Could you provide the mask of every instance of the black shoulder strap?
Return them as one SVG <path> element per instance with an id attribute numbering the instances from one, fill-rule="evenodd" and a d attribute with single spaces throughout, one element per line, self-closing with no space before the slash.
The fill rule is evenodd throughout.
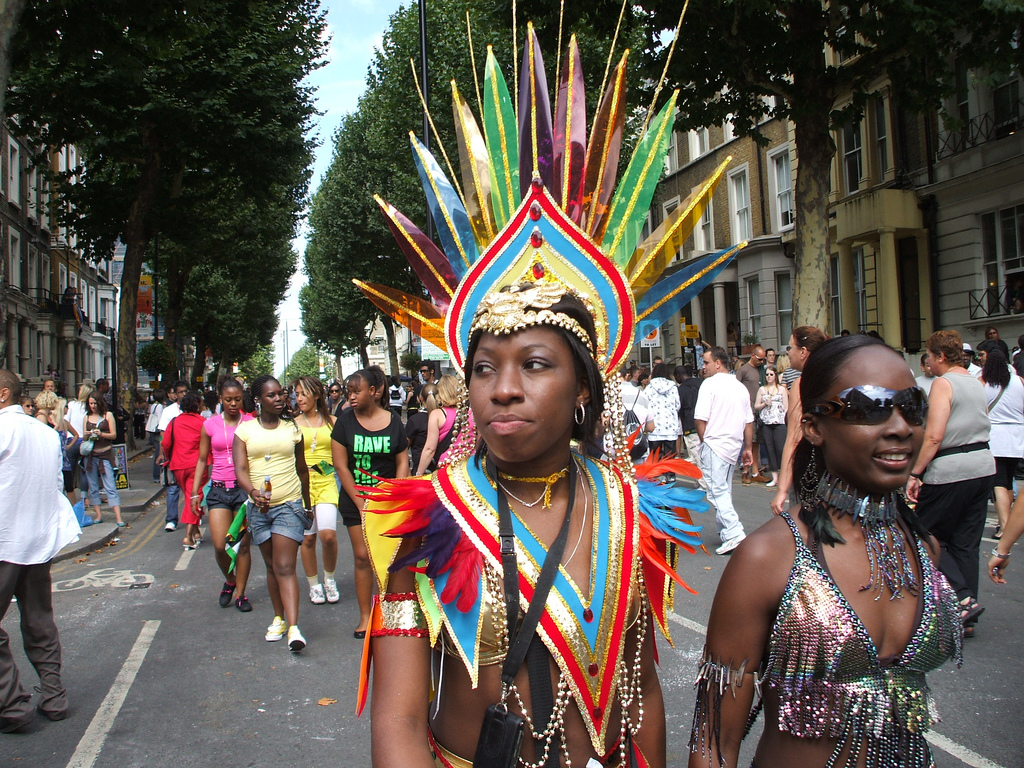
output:
<path id="1" fill-rule="evenodd" d="M 547 650 L 535 632 L 565 549 L 575 497 L 576 477 L 576 462 L 571 460 L 569 470 L 569 500 L 563 523 L 555 540 L 548 550 L 527 612 L 517 633 L 516 626 L 519 611 L 520 599 L 514 530 L 506 496 L 500 485 L 496 481 L 498 504 L 500 552 L 503 566 L 503 584 L 510 646 L 502 668 L 502 679 L 506 686 L 513 682 L 515 675 L 529 655 L 530 688 L 535 727 L 542 728 L 548 721 L 554 705 Z M 491 458 L 487 457 L 487 471 L 496 479 L 498 475 Z M 551 752 L 548 763 L 557 767 L 557 752 Z"/>

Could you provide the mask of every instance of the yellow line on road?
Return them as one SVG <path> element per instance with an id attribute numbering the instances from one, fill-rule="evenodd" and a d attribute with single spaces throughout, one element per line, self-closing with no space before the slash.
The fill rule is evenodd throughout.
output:
<path id="1" fill-rule="evenodd" d="M 102 560 L 104 564 L 116 561 L 136 552 L 148 543 L 164 526 L 164 522 L 160 515 L 154 515 L 153 519 L 149 522 L 139 535 L 122 548 L 118 547 L 112 550 L 104 545 L 104 553 L 108 555 Z M 77 563 L 75 557 L 59 564 L 52 569 L 51 573 L 58 575 L 66 573 L 78 565 L 86 565 Z"/>

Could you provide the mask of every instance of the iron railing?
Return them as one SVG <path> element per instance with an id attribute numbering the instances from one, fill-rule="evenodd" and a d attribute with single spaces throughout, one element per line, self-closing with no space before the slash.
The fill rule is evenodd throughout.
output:
<path id="1" fill-rule="evenodd" d="M 956 130 L 950 131 L 940 137 L 936 157 L 940 160 L 962 152 L 990 141 L 1006 137 L 1024 128 L 1024 99 L 1015 104 L 1011 114 L 997 122 L 994 111 L 976 116 Z"/>
<path id="2" fill-rule="evenodd" d="M 968 291 L 970 316 L 973 320 L 1008 314 L 1012 312 L 1012 307 L 1008 287 L 998 288 L 988 288 Z"/>

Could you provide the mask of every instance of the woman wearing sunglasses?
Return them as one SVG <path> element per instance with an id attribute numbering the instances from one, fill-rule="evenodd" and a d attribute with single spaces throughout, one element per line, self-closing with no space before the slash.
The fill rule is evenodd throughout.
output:
<path id="1" fill-rule="evenodd" d="M 943 547 L 940 567 L 954 589 L 961 604 L 961 620 L 966 628 L 965 636 L 973 637 L 975 624 L 984 609 L 978 602 L 980 545 L 984 530 L 988 500 L 997 466 L 990 445 L 989 401 L 983 384 L 966 370 L 960 334 L 954 331 L 937 331 L 926 342 L 930 366 L 935 376 L 929 395 L 930 411 L 923 448 L 915 463 L 907 487 L 907 498 L 917 503 L 917 511 L 923 524 Z"/>
<path id="2" fill-rule="evenodd" d="M 794 456 L 793 471 L 801 502 L 752 533 L 735 551 L 716 592 L 697 682 L 698 693 L 691 738 L 690 767 L 736 766 L 749 716 L 764 707 L 765 723 L 752 765 L 828 765 L 840 768 L 926 768 L 934 763 L 924 736 L 933 719 L 925 675 L 951 657 L 959 662 L 963 634 L 955 596 L 937 564 L 941 550 L 900 495 L 924 440 L 927 401 L 903 359 L 883 342 L 860 335 L 833 339 L 822 344 L 807 360 L 800 383 L 802 435 Z"/>

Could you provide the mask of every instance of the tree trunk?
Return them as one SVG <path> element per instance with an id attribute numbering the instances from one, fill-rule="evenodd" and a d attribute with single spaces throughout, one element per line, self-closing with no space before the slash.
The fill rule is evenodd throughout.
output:
<path id="1" fill-rule="evenodd" d="M 824 50 L 818 42 L 813 54 L 807 54 L 806 68 L 794 74 L 794 82 L 796 91 L 809 96 L 802 102 L 800 112 L 793 115 L 798 163 L 795 191 L 795 256 L 796 268 L 793 307 L 793 326 L 810 325 L 828 332 L 830 307 L 829 277 L 830 255 L 828 207 L 829 203 L 830 167 L 835 148 L 830 131 L 830 114 L 835 98 L 822 78 L 826 70 Z M 815 27 L 804 32 L 810 39 L 820 40 L 820 30 Z"/>
<path id="2" fill-rule="evenodd" d="M 5 99 L 11 68 L 11 43 L 17 31 L 18 25 L 26 4 L 26 0 L 0 0 L 0 124 L 6 119 Z M 8 367 L 7 354 L 7 326 L 6 309 L 8 305 L 6 293 L 6 278 L 4 265 L 0 265 L 0 367 Z"/>
<path id="3" fill-rule="evenodd" d="M 205 385 L 204 377 L 205 371 L 206 350 L 209 343 L 209 331 L 205 328 L 196 333 L 195 340 L 195 358 L 193 364 L 190 381 L 190 387 L 202 389 Z"/>
<path id="4" fill-rule="evenodd" d="M 132 392 L 138 387 L 136 322 L 138 290 L 145 253 L 150 236 L 145 223 L 145 218 L 153 203 L 159 180 L 161 159 L 154 127 L 146 126 L 142 130 L 145 152 L 145 158 L 133 202 L 130 208 L 124 234 L 125 249 L 124 266 L 121 283 L 117 360 L 121 378 L 130 385 Z"/>
<path id="5" fill-rule="evenodd" d="M 367 343 L 364 341 L 359 344 L 359 354 L 362 365 L 364 369 L 369 367 L 369 361 Z"/>
<path id="6" fill-rule="evenodd" d="M 343 375 L 342 368 L 341 359 L 341 355 L 335 352 L 334 359 L 334 370 L 333 379 L 337 381 L 343 381 L 342 376 Z"/>
<path id="7" fill-rule="evenodd" d="M 184 294 L 192 267 L 191 263 L 181 268 L 176 262 L 180 259 L 180 255 L 174 255 L 168 265 L 166 286 L 165 333 L 167 338 L 174 346 L 179 362 L 179 374 L 188 377 L 187 373 L 182 367 L 184 363 L 183 344 L 184 340 L 178 332 L 178 328 L 184 308 Z M 194 380 L 190 380 L 190 386 L 194 385 Z M 197 359 L 199 354 L 197 347 Z"/>
<path id="8" fill-rule="evenodd" d="M 391 376 L 400 376 L 401 372 L 399 366 L 396 331 L 394 322 L 387 317 L 382 324 L 384 324 L 388 347 Z"/>

